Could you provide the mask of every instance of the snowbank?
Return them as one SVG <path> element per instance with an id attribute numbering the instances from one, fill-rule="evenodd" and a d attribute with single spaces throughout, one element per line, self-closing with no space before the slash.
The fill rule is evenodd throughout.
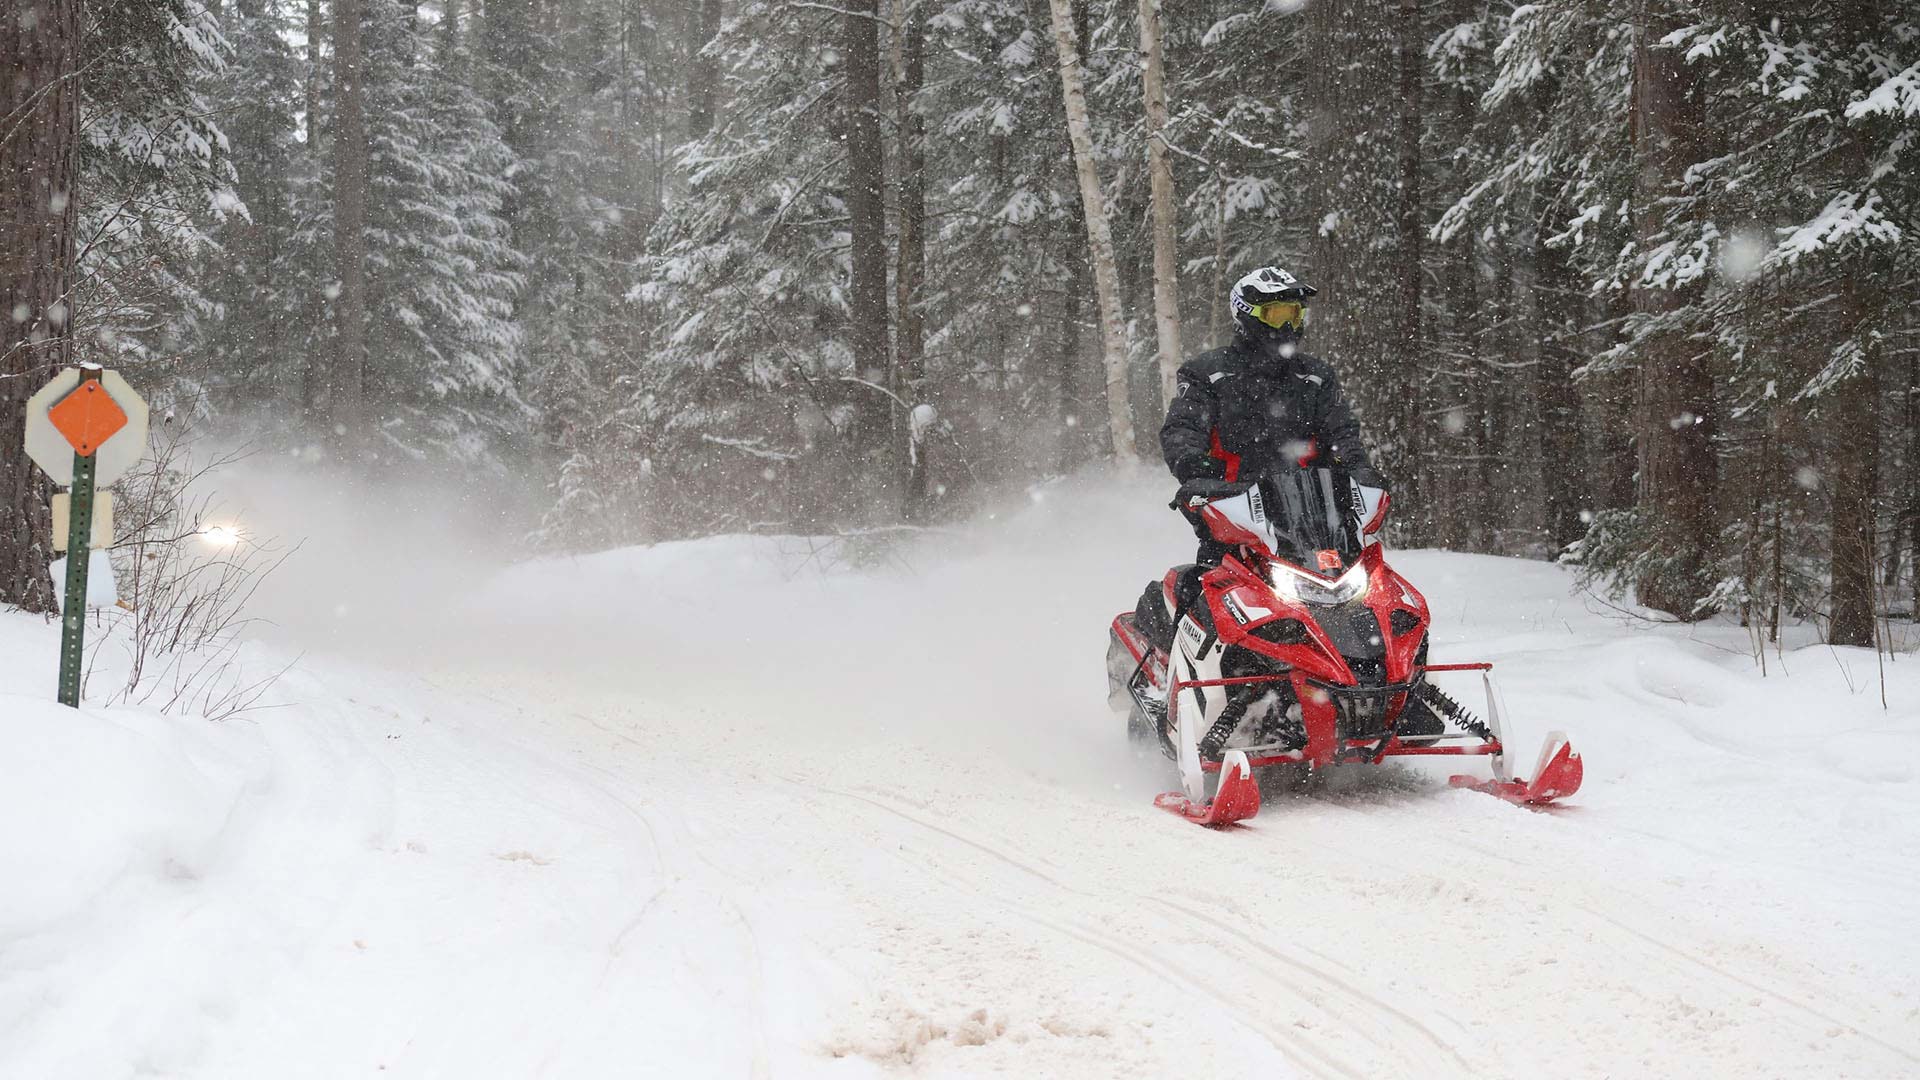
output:
<path id="1" fill-rule="evenodd" d="M 1150 808 L 1165 769 L 1132 756 L 1104 703 L 1103 624 L 1192 542 L 1156 479 L 1085 476 L 1034 492 L 978 523 L 851 552 L 796 538 L 723 537 L 486 570 L 480 559 L 389 541 L 405 573 L 355 543 L 305 552 L 325 574 L 283 585 L 262 669 L 305 652 L 265 710 L 220 724 L 129 708 L 66 710 L 50 704 L 55 627 L 15 614 L 0 623 L 0 1076 L 677 1076 L 1656 1075 L 1908 1076 L 1920 1070 L 1920 952 L 1907 929 L 1920 863 L 1920 662 L 1904 654 L 1881 674 L 1873 654 L 1791 641 L 1759 670 L 1738 627 L 1654 627 L 1581 596 L 1556 566 L 1432 551 L 1392 556 L 1433 603 L 1437 659 L 1496 661 L 1517 747 L 1564 727 L 1586 756 L 1587 786 L 1563 812 L 1533 813 L 1439 785 L 1440 768 L 1341 773 L 1230 834 L 1209 834 Z"/>

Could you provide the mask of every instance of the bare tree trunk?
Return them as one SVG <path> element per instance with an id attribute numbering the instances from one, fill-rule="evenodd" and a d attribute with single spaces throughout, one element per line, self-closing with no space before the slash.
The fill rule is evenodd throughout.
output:
<path id="1" fill-rule="evenodd" d="M 336 117 L 333 143 L 336 269 L 339 276 L 339 295 L 333 304 L 336 326 L 335 356 L 329 380 L 330 411 L 336 443 L 350 452 L 363 448 L 368 436 L 365 405 L 367 296 L 366 229 L 369 174 L 369 150 L 364 101 L 361 0 L 333 0 Z"/>
<path id="2" fill-rule="evenodd" d="M 440 43 L 441 63 L 452 71 L 457 61 L 457 53 L 459 42 L 459 26 L 461 15 L 461 0 L 444 0 L 444 8 L 440 25 L 441 39 Z"/>
<path id="3" fill-rule="evenodd" d="M 718 32 L 722 18 L 722 0 L 689 0 L 695 5 L 690 13 L 694 18 L 694 35 L 688 46 L 692 54 L 689 69 L 689 97 L 688 130 L 690 136 L 704 135 L 710 130 L 715 116 L 718 78 L 718 69 L 715 59 L 704 54 L 704 50 Z"/>
<path id="4" fill-rule="evenodd" d="M 1072 145 L 1088 238 L 1088 251 L 1093 271 L 1101 324 L 1112 455 L 1125 460 L 1136 454 L 1128 379 L 1126 347 L 1120 304 L 1117 266 L 1106 201 L 1093 156 L 1093 147 L 1078 46 L 1075 41 L 1069 0 L 1049 0 L 1069 136 Z"/>
<path id="5" fill-rule="evenodd" d="M 923 7 L 917 0 L 895 0 L 895 76 L 899 139 L 897 241 L 895 314 L 896 330 L 894 376 L 894 392 L 911 408 L 926 404 L 924 390 L 924 317 L 918 306 L 925 277 L 925 122 L 914 107 L 925 78 L 925 32 Z M 907 518 L 914 517 L 928 490 L 927 445 L 915 439 L 915 420 L 911 415 L 896 417 L 896 428 L 906 436 L 903 506 Z"/>
<path id="6" fill-rule="evenodd" d="M 1843 332 L 1861 343 L 1865 351 L 1860 372 L 1846 379 L 1834 393 L 1833 415 L 1847 419 L 1828 433 L 1832 463 L 1831 539 L 1832 611 L 1828 642 L 1863 647 L 1875 645 L 1876 490 L 1878 485 L 1879 411 L 1879 343 L 1860 323 L 1867 307 L 1858 293 L 1857 279 L 1850 275 L 1841 287 L 1848 323 Z"/>
<path id="7" fill-rule="evenodd" d="M 848 157 L 847 199 L 851 222 L 849 325 L 851 347 L 857 375 L 875 388 L 891 385 L 888 331 L 888 261 L 883 194 L 885 180 L 881 120 L 881 71 L 878 40 L 879 0 L 849 0 L 841 21 L 846 59 L 842 104 Z M 895 405 L 882 394 L 863 386 L 857 393 L 859 419 L 856 437 L 863 449 L 890 455 Z M 881 471 L 890 484 L 901 474 L 896 462 Z"/>
<path id="8" fill-rule="evenodd" d="M 75 281 L 76 159 L 79 141 L 79 98 L 80 0 L 29 0 L 0 19 L 0 602 L 38 613 L 55 612 L 58 603 L 47 568 L 52 555 L 47 482 L 23 452 L 25 401 L 69 359 L 70 291 Z"/>
<path id="9" fill-rule="evenodd" d="M 1568 317 L 1567 308 L 1578 289 L 1577 281 L 1562 252 L 1546 247 L 1544 230 L 1536 230 L 1533 254 L 1535 272 L 1532 289 L 1536 327 L 1537 373 L 1542 410 L 1541 464 L 1548 539 L 1557 553 L 1582 536 L 1580 482 L 1584 472 L 1579 436 L 1584 424 L 1580 400 L 1573 381 L 1573 368 L 1579 359 L 1566 338 L 1575 331 L 1576 320 Z"/>
<path id="10" fill-rule="evenodd" d="M 1911 621 L 1920 625 L 1920 350 L 1910 356 L 1909 376 L 1903 396 L 1905 408 L 1904 414 L 1908 440 L 1906 459 L 1908 541 L 1910 550 L 1912 594 Z"/>
<path id="11" fill-rule="evenodd" d="M 322 70 L 322 44 L 325 34 L 322 0 L 307 0 L 306 21 L 307 45 L 307 76 L 304 81 L 305 109 L 305 145 L 307 152 L 317 158 L 321 152 L 320 111 L 320 74 Z"/>
<path id="12" fill-rule="evenodd" d="M 1427 398 L 1420 383 L 1427 358 L 1422 329 L 1424 242 L 1421 139 L 1423 110 L 1422 81 L 1426 39 L 1422 31 L 1420 0 L 1400 0 L 1397 33 L 1398 114 L 1396 154 L 1400 181 L 1395 215 L 1397 290 L 1397 325 L 1394 337 L 1395 405 L 1402 448 L 1403 474 L 1395 478 L 1413 514 L 1402 519 L 1401 531 L 1407 542 L 1431 542 L 1437 508 L 1425 493 L 1425 409 Z"/>
<path id="13" fill-rule="evenodd" d="M 1636 582 L 1637 597 L 1645 605 L 1689 620 L 1705 613 L 1696 610 L 1715 551 L 1714 507 L 1718 476 L 1713 446 L 1714 385 L 1706 355 L 1677 328 L 1651 333 L 1640 361 L 1636 431 L 1638 442 L 1637 504 L 1668 569 Z M 1663 21 L 1636 27 L 1632 128 L 1638 173 L 1633 207 L 1636 231 L 1646 247 L 1665 230 L 1662 201 L 1680 183 L 1700 134 L 1700 107 L 1694 75 L 1675 50 L 1655 46 L 1671 27 Z M 1656 317 L 1672 316 L 1690 302 L 1692 291 L 1680 288 L 1638 288 L 1633 297 L 1639 312 Z"/>
<path id="14" fill-rule="evenodd" d="M 305 110 L 304 123 L 304 150 L 315 176 L 324 175 L 328 167 L 323 140 L 322 109 L 322 77 L 325 70 L 324 49 L 326 19 L 322 0 L 306 0 L 306 69 L 303 84 Z M 302 304 L 303 320 L 312 333 L 298 360 L 298 395 L 302 421 L 317 430 L 325 425 L 321 410 L 328 357 L 322 355 L 323 347 L 316 340 L 329 317 L 329 302 L 320 294 L 313 294 Z"/>
<path id="15" fill-rule="evenodd" d="M 1150 177 L 1154 248 L 1154 301 L 1162 406 L 1172 401 L 1178 369 L 1183 360 L 1181 338 L 1176 237 L 1178 228 L 1171 163 L 1164 132 L 1167 120 L 1160 9 L 1159 0 L 1139 0 L 1140 46 L 1144 59 L 1143 90 Z"/>
<path id="16" fill-rule="evenodd" d="M 1228 332 L 1227 268 L 1226 222 L 1227 193 L 1226 176 L 1217 162 L 1215 174 L 1217 187 L 1214 228 L 1214 262 L 1211 337 L 1213 346 L 1226 343 Z"/>

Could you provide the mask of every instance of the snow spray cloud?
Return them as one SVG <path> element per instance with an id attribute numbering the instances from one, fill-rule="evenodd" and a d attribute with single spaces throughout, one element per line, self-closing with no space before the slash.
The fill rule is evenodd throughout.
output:
<path id="1" fill-rule="evenodd" d="M 1106 790 L 1121 780 L 1135 796 L 1143 784 L 1104 699 L 1106 623 L 1168 565 L 1185 559 L 1192 537 L 1179 517 L 1167 511 L 1161 479 L 1090 472 L 1053 485 L 1009 492 L 971 521 L 931 530 L 834 537 L 719 536 L 571 556 L 525 557 L 519 541 L 536 518 L 541 493 L 504 483 L 482 488 L 414 475 L 367 480 L 258 454 L 222 477 L 224 503 L 252 534 L 300 546 L 258 593 L 255 613 L 270 622 L 265 634 L 300 649 L 348 655 L 441 678 L 540 684 L 555 700 L 570 696 L 703 711 L 728 724 L 858 750 L 908 743 L 962 760 L 990 753 L 1051 778 L 1077 776 Z"/>

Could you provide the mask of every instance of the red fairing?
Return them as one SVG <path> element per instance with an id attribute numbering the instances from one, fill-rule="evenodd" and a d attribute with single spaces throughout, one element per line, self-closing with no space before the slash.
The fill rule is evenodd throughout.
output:
<path id="1" fill-rule="evenodd" d="M 1418 649 L 1430 620 L 1428 607 L 1424 597 L 1403 578 L 1386 565 L 1381 546 L 1376 544 L 1363 549 L 1361 564 L 1367 568 L 1369 588 L 1365 603 L 1378 619 L 1386 646 L 1388 682 L 1404 682 L 1411 678 Z M 1392 632 L 1391 615 L 1396 610 L 1411 612 L 1419 622 L 1409 633 L 1396 635 Z"/>
<path id="2" fill-rule="evenodd" d="M 1335 684 L 1350 684 L 1354 678 L 1329 637 L 1325 633 L 1314 614 L 1305 605 L 1291 603 L 1274 592 L 1264 578 L 1233 557 L 1226 558 L 1220 568 L 1209 572 L 1203 579 L 1204 594 L 1218 634 L 1224 644 L 1238 646 L 1283 661 L 1299 672 Z M 1276 644 L 1251 635 L 1255 628 L 1283 619 L 1292 619 L 1301 623 L 1309 639 L 1306 643 L 1290 645 Z M 1244 625 L 1227 604 L 1229 595 L 1248 617 Z M 1255 613 L 1260 609 L 1273 613 L 1269 615 Z"/>
<path id="3" fill-rule="evenodd" d="M 1207 524 L 1210 533 L 1217 542 L 1228 545 L 1244 545 L 1264 550 L 1267 542 L 1252 532 L 1234 523 L 1210 503 L 1201 509 L 1202 520 Z"/>
<path id="4" fill-rule="evenodd" d="M 1378 532 L 1383 525 L 1388 513 L 1391 500 L 1390 494 L 1382 490 L 1380 500 L 1372 516 L 1362 527 L 1362 535 L 1371 535 Z"/>

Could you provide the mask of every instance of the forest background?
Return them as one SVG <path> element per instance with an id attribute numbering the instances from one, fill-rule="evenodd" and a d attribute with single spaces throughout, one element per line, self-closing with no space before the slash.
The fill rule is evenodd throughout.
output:
<path id="1" fill-rule="evenodd" d="M 1920 144 L 1920 12 L 1898 0 L 1767 5 L 1740 2 L 1084 0 L 18 0 L 0 23 L 0 603 L 50 611 L 48 487 L 19 451 L 22 401 L 64 363 L 120 367 L 169 415 L 325 468 L 534 481 L 546 494 L 528 548 L 570 551 L 727 531 L 814 533 L 924 525 L 968 513 L 985 493 L 1113 458 L 1151 458 L 1171 366 L 1227 338 L 1226 286 L 1245 269 L 1277 261 L 1319 286 L 1308 347 L 1340 371 L 1395 494 L 1394 542 L 1571 560 L 1612 590 L 1684 620 L 1733 612 L 1760 634 L 1813 618 L 1832 642 L 1871 645 L 1920 591 Z"/>

